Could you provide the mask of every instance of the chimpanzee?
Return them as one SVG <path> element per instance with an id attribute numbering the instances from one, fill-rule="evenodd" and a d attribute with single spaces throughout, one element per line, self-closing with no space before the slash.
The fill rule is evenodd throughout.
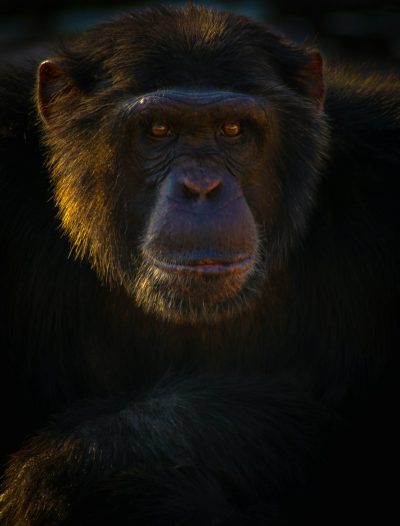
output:
<path id="1" fill-rule="evenodd" d="M 398 194 L 395 183 L 400 174 L 400 79 L 394 76 L 367 75 L 340 67 L 324 68 L 319 51 L 295 44 L 257 22 L 225 12 L 193 6 L 140 9 L 90 30 L 36 61 L 2 68 L 0 94 L 0 198 L 2 361 L 1 374 L 2 423 L 1 446 L 6 469 L 0 505 L 2 525 L 271 525 L 361 523 L 367 518 L 383 525 L 392 505 L 390 471 L 395 463 L 395 351 L 400 343 L 396 312 L 399 296 Z"/>

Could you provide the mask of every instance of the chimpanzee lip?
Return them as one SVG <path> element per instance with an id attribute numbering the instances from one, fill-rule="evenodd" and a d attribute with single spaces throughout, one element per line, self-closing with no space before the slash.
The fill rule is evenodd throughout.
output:
<path id="1" fill-rule="evenodd" d="M 203 275 L 216 275 L 238 273 L 242 273 L 248 271 L 252 266 L 254 262 L 253 257 L 239 257 L 233 259 L 227 260 L 211 258 L 191 259 L 182 261 L 174 262 L 152 258 L 154 265 L 160 269 L 167 272 L 192 274 Z"/>

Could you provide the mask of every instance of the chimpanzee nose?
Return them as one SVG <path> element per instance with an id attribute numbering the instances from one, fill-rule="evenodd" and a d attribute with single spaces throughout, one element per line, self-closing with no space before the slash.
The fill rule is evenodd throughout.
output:
<path id="1" fill-rule="evenodd" d="M 201 177 L 191 176 L 185 176 L 182 180 L 183 187 L 185 192 L 188 197 L 199 197 L 201 201 L 204 200 L 208 197 L 210 197 L 210 194 L 215 192 L 222 183 L 222 179 L 217 176 L 206 176 L 202 175 Z"/>

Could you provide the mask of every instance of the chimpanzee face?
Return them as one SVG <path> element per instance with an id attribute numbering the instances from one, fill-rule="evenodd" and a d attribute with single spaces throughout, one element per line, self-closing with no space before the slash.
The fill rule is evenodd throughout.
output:
<path id="1" fill-rule="evenodd" d="M 283 265 L 292 245 L 299 240 L 306 230 L 324 143 L 324 126 L 320 111 L 322 95 L 319 55 L 287 46 L 275 36 L 274 49 L 282 54 L 281 61 L 290 60 L 292 70 L 272 62 L 264 49 L 249 60 L 249 49 L 235 43 L 227 47 L 199 35 L 201 24 L 192 37 L 197 46 L 190 45 L 187 32 L 178 27 L 175 39 L 155 35 L 141 52 L 127 49 L 123 59 L 111 48 L 99 66 L 87 63 L 87 71 L 80 64 L 55 59 L 42 63 L 39 72 L 38 103 L 49 147 L 55 198 L 63 227 L 77 255 L 89 259 L 103 281 L 123 287 L 136 304 L 147 312 L 178 323 L 213 323 L 236 315 L 253 304 L 262 291 L 271 265 Z M 181 38 L 185 37 L 178 46 L 185 72 L 176 71 L 177 40 Z M 267 34 L 271 44 L 271 34 L 255 25 L 250 31 Z M 139 24 L 134 31 L 134 46 L 138 46 Z M 211 63 L 217 60 L 222 73 Z M 194 79 L 187 79 L 190 69 Z"/>
<path id="2" fill-rule="evenodd" d="M 135 254 L 135 272 L 124 277 L 125 282 L 130 282 L 136 301 L 145 309 L 170 319 L 208 320 L 211 314 L 213 320 L 232 313 L 250 299 L 263 273 L 263 268 L 257 223 L 252 207 L 259 186 L 265 177 L 266 151 L 264 143 L 268 133 L 267 111 L 263 99 L 238 93 L 213 90 L 195 90 L 176 89 L 146 94 L 124 104 L 120 121 L 132 138 L 131 156 L 122 168 L 124 179 L 134 178 L 152 203 L 141 234 L 139 247 Z M 273 194 L 267 179 L 263 184 L 265 194 Z M 140 170 L 132 168 L 135 159 L 140 159 Z M 127 229 L 134 232 L 134 224 L 129 220 Z M 271 217 L 273 212 L 271 205 L 267 210 Z M 137 194 L 132 188 L 126 195 Z"/>

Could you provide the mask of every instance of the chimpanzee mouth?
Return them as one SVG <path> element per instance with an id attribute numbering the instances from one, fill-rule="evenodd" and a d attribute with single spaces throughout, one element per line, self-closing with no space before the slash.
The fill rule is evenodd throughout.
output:
<path id="1" fill-rule="evenodd" d="M 225 254 L 185 253 L 183 257 L 176 255 L 166 257 L 159 252 L 155 254 L 146 249 L 142 254 L 141 268 L 136 275 L 133 291 L 137 304 L 147 312 L 176 323 L 216 323 L 220 320 L 229 318 L 241 312 L 252 305 L 258 289 L 257 284 L 264 274 L 260 270 L 260 261 L 256 254 Z"/>
<path id="2" fill-rule="evenodd" d="M 219 276 L 226 274 L 240 274 L 249 271 L 254 265 L 254 257 L 247 257 L 239 256 L 233 258 L 227 259 L 208 257 L 188 259 L 171 262 L 172 261 L 163 260 L 152 258 L 154 266 L 163 271 L 170 273 L 192 275 L 203 275 L 210 276 L 214 275 Z"/>

